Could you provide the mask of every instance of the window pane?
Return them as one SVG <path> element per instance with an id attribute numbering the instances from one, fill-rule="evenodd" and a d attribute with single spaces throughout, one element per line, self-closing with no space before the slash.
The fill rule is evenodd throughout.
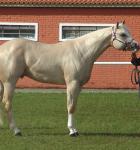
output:
<path id="1" fill-rule="evenodd" d="M 92 31 L 80 31 L 80 36 L 84 35 Z"/>
<path id="2" fill-rule="evenodd" d="M 35 27 L 36 26 L 30 26 L 24 25 L 20 25 L 20 29 L 33 29 L 34 31 Z"/>
<path id="3" fill-rule="evenodd" d="M 0 37 L 2 37 L 2 31 L 3 33 L 2 27 L 1 25 L 0 28 Z"/>
<path id="4" fill-rule="evenodd" d="M 97 26 L 97 30 L 109 27 L 110 26 Z"/>
<path id="5" fill-rule="evenodd" d="M 33 39 L 35 38 L 35 26 L 33 25 L 0 25 L 0 37 L 3 38 L 20 38 L 18 37 L 22 38 L 26 38 Z"/>
<path id="6" fill-rule="evenodd" d="M 30 39 L 34 38 L 34 34 L 20 34 L 19 37 L 22 38 L 28 38 Z"/>
<path id="7" fill-rule="evenodd" d="M 100 29 L 110 27 L 108 26 L 63 26 L 62 29 L 62 39 L 73 39 L 80 36 L 84 35 L 90 32 L 95 31 Z"/>
<path id="8" fill-rule="evenodd" d="M 63 38 L 66 39 L 70 39 L 75 37 L 75 36 L 74 32 L 66 31 L 68 32 L 63 32 Z"/>
<path id="9" fill-rule="evenodd" d="M 18 38 L 19 36 L 19 34 L 3 34 L 3 37 L 6 38 Z"/>
<path id="10" fill-rule="evenodd" d="M 6 30 L 12 30 L 19 29 L 19 26 L 15 25 L 2 25 L 3 29 Z"/>
<path id="11" fill-rule="evenodd" d="M 22 29 L 24 30 L 20 30 L 20 33 L 35 33 L 35 30 L 27 29 Z"/>
<path id="12" fill-rule="evenodd" d="M 79 30 L 89 31 L 93 31 L 97 30 L 96 26 L 83 26 L 79 28 L 81 29 Z"/>
<path id="13" fill-rule="evenodd" d="M 75 26 L 64 26 L 62 27 L 63 29 L 61 30 L 73 30 L 71 31 L 75 30 L 79 30 L 79 27 Z"/>
<path id="14" fill-rule="evenodd" d="M 3 30 L 4 35 L 6 33 L 19 33 L 19 30 Z"/>
<path id="15" fill-rule="evenodd" d="M 11 34 L 14 33 L 19 33 L 19 27 L 14 25 L 15 26 L 8 25 L 10 26 L 6 25 L 3 25 L 2 28 L 2 33 L 4 34 L 8 33 L 6 34 L 11 33 Z"/>

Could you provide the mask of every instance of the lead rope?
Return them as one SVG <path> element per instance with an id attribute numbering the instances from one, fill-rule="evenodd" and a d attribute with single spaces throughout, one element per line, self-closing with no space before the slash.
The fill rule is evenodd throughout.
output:
<path id="1" fill-rule="evenodd" d="M 132 54 L 132 59 L 131 63 L 136 67 L 132 70 L 131 75 L 131 81 L 133 85 L 138 85 L 139 97 L 140 99 L 140 70 L 138 69 L 138 65 L 140 64 L 134 63 L 132 62 L 137 62 L 137 60 L 138 60 L 136 56 L 134 58 Z"/>

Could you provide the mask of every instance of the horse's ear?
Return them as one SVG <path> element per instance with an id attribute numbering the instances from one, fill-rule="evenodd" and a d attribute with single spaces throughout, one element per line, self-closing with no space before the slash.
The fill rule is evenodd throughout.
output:
<path id="1" fill-rule="evenodd" d="M 117 22 L 116 27 L 118 30 L 119 26 L 119 22 Z"/>
<path id="2" fill-rule="evenodd" d="M 125 20 L 124 19 L 122 23 L 125 24 Z"/>

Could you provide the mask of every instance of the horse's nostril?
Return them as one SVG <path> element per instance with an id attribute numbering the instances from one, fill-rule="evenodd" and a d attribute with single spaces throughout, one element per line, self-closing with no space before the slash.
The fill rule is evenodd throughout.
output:
<path id="1" fill-rule="evenodd" d="M 132 51 L 136 51 L 140 49 L 140 45 L 137 43 L 135 42 L 131 44 L 131 49 Z"/>

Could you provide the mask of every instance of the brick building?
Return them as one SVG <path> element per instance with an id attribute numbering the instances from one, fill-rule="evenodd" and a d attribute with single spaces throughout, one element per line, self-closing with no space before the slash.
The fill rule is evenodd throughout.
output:
<path id="1" fill-rule="evenodd" d="M 118 21 L 125 20 L 134 38 L 138 41 L 140 41 L 140 0 L 119 0 L 115 1 L 111 0 L 0 0 L 0 44 L 5 42 L 14 38 L 22 37 L 36 41 L 51 43 L 61 42 L 65 40 L 77 37 L 86 33 L 110 26 Z M 130 77 L 132 66 L 130 63 L 130 52 L 124 52 L 116 50 L 109 48 L 99 58 L 95 64 L 92 72 L 90 81 L 84 86 L 87 88 L 136 88 L 131 84 Z M 16 87 L 36 87 L 51 88 L 64 87 L 61 86 L 39 83 L 28 78 L 24 77 L 25 78 L 19 80 Z"/>

